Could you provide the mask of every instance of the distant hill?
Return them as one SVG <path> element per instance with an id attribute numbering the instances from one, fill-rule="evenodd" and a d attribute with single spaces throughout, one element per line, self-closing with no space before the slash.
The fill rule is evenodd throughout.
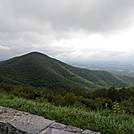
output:
<path id="1" fill-rule="evenodd" d="M 91 70 L 74 67 L 64 63 L 58 60 L 51 58 L 44 54 L 36 52 L 33 52 L 28 54 L 17 57 L 4 61 L 0 62 L 0 82 L 4 82 L 14 84 L 31 85 L 37 87 L 45 87 L 51 89 L 63 89 L 68 90 L 74 88 L 78 88 L 93 89 L 91 90 L 101 87 L 112 87 L 110 86 L 119 87 L 125 87 L 134 84 L 134 80 L 133 79 L 131 83 L 123 77 L 120 77 L 111 73 L 104 71 L 93 71 Z"/>

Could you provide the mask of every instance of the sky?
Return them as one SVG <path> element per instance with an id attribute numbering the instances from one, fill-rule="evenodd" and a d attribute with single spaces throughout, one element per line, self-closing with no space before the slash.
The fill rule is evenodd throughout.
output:
<path id="1" fill-rule="evenodd" d="M 134 60 L 134 0 L 0 0 L 0 60 L 8 59 L 8 58 L 20 55 L 34 51 L 38 51 L 48 55 L 55 58 L 63 60 L 101 60 Z"/>

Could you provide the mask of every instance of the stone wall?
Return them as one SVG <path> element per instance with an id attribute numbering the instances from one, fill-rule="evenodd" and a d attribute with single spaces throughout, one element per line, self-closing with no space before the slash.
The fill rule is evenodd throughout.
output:
<path id="1" fill-rule="evenodd" d="M 46 119 L 40 116 L 33 115 L 25 112 L 18 111 L 14 109 L 10 108 L 7 108 L 0 106 L 0 134 L 100 134 L 99 132 L 95 132 L 88 130 L 83 130 L 79 128 L 74 127 L 65 125 L 60 123 L 58 123 L 54 121 Z"/>

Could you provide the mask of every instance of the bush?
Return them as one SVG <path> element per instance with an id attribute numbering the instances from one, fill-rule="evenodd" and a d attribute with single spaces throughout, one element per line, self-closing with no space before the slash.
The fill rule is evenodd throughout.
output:
<path id="1" fill-rule="evenodd" d="M 125 113 L 129 114 L 133 114 L 134 116 L 134 96 L 132 97 L 131 97 L 127 100 L 122 101 L 122 103 L 121 104 L 125 112 Z"/>

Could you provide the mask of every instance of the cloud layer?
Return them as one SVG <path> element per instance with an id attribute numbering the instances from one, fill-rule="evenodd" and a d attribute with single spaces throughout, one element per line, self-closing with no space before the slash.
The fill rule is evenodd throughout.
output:
<path id="1" fill-rule="evenodd" d="M 69 40 L 69 42 L 74 39 L 81 39 L 89 36 L 93 34 L 98 34 L 107 36 L 129 28 L 134 25 L 134 0 L 111 0 L 113 1 L 104 0 L 98 1 L 100 0 L 33 0 L 0 0 L 0 59 L 8 58 L 8 57 L 27 52 L 35 50 L 44 52 L 53 56 L 58 57 L 56 56 L 63 58 L 65 53 L 70 53 L 70 57 L 74 55 L 80 55 L 75 53 L 79 50 L 77 48 L 77 44 L 72 44 L 70 48 L 66 45 L 64 40 Z M 81 51 L 81 55 L 85 54 Z M 86 52 L 85 57 L 88 56 Z"/>

